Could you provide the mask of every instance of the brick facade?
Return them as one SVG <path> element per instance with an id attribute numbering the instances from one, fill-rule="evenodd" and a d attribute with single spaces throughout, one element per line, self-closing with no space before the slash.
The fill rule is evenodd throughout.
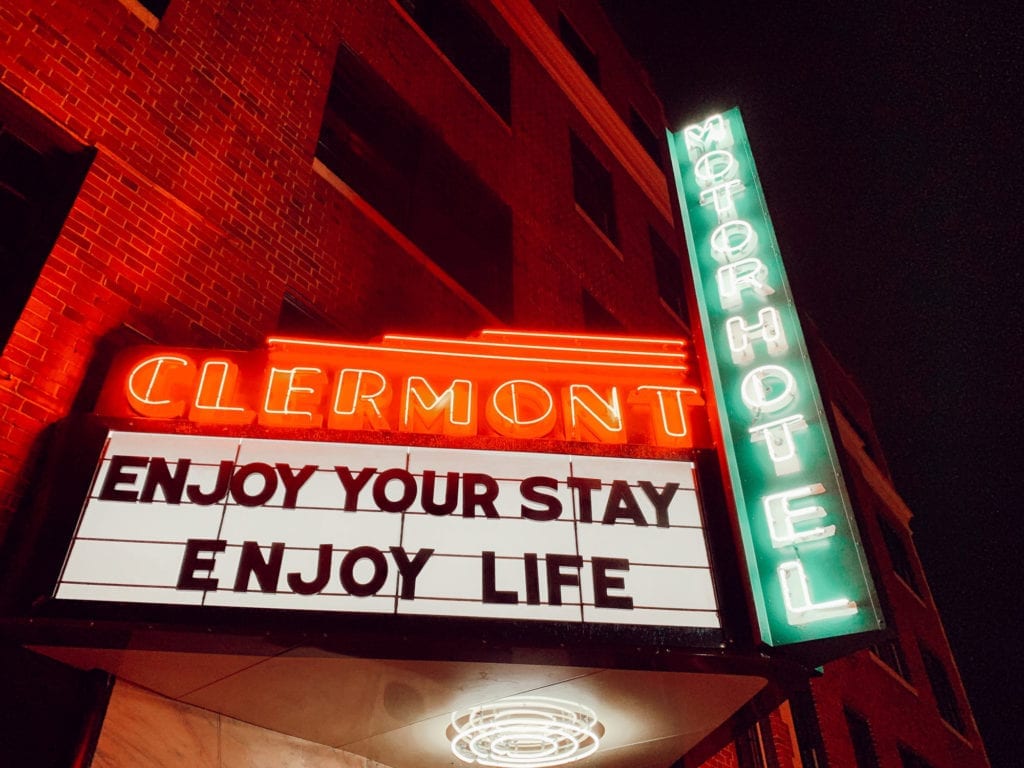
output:
<path id="1" fill-rule="evenodd" d="M 659 138 L 665 129 L 661 106 L 601 13 L 588 0 L 469 3 L 511 53 L 511 123 L 504 122 L 396 0 L 255 0 L 242 4 L 211 0 L 172 0 L 158 23 L 129 2 L 23 0 L 0 7 L 0 84 L 27 118 L 96 156 L 6 345 L 0 363 L 0 538 L 23 497 L 47 426 L 88 405 L 89 382 L 103 374 L 103 348 L 147 340 L 170 345 L 254 349 L 277 327 L 286 292 L 338 334 L 360 340 L 391 330 L 465 335 L 503 320 L 315 159 L 337 50 L 342 44 L 363 60 L 513 213 L 512 322 L 519 328 L 584 328 L 584 290 L 624 329 L 637 333 L 684 335 L 686 328 L 658 296 L 649 231 L 679 249 L 666 177 L 667 150 L 650 159 L 627 128 L 634 111 Z M 908 533 L 909 517 L 891 487 L 864 405 L 837 369 L 823 373 L 847 402 L 847 415 L 839 418 L 851 491 L 909 669 L 906 681 L 868 650 L 832 663 L 810 683 L 829 765 L 855 765 L 843 707 L 853 708 L 868 720 L 882 768 L 899 768 L 901 744 L 937 768 L 986 765 L 984 752 Z M 618 228 L 614 242 L 574 204 L 569 135 L 576 135 L 611 174 Z M 562 14 L 600 57 L 600 89 L 560 50 L 556 63 L 544 62 Z M 961 734 L 940 718 L 919 649 L 922 643 L 945 665 L 963 721 Z M 921 584 L 916 594 L 894 572 L 875 516 L 886 517 L 905 537 Z M 776 712 L 767 720 L 773 766 L 799 765 L 790 718 Z M 703 764 L 709 768 L 744 767 L 731 744 Z M 866 434 L 872 456 L 856 445 Z M 552 78 L 552 66 L 572 88 Z"/>

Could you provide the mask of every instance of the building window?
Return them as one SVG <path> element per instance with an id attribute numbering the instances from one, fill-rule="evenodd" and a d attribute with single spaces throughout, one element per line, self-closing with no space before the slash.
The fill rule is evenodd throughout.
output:
<path id="1" fill-rule="evenodd" d="M 506 122 L 510 122 L 511 102 L 510 50 L 495 35 L 488 25 L 460 0 L 398 0 L 418 25 L 477 91 Z"/>
<path id="2" fill-rule="evenodd" d="M 120 0 L 121 4 L 143 21 L 146 26 L 156 29 L 157 24 L 164 14 L 170 4 L 171 0 Z"/>
<path id="3" fill-rule="evenodd" d="M 611 174 L 600 162 L 583 142 L 575 134 L 571 132 L 570 141 L 574 197 L 577 204 L 596 226 L 615 244 L 618 240 L 618 235 L 614 204 L 613 186 Z"/>
<path id="4" fill-rule="evenodd" d="M 736 737 L 735 746 L 739 768 L 779 768 L 778 758 L 775 751 L 770 722 L 769 718 L 765 717 L 755 723 Z"/>
<path id="5" fill-rule="evenodd" d="M 597 54 L 590 48 L 577 31 L 564 15 L 560 13 L 558 27 L 560 39 L 572 56 L 595 85 L 600 87 L 600 75 Z"/>
<path id="6" fill-rule="evenodd" d="M 904 655 L 898 640 L 894 639 L 888 639 L 870 647 L 870 651 L 885 664 L 902 678 L 909 681 L 909 675 Z"/>
<path id="7" fill-rule="evenodd" d="M 630 109 L 629 124 L 632 132 L 640 144 L 647 153 L 654 161 L 656 165 L 661 166 L 661 143 L 656 136 L 647 123 L 636 110 L 632 106 Z"/>
<path id="8" fill-rule="evenodd" d="M 857 768 L 880 768 L 869 726 L 865 718 L 848 708 L 844 708 L 844 714 L 852 742 Z"/>
<path id="9" fill-rule="evenodd" d="M 890 558 L 893 570 L 916 594 L 920 595 L 920 588 L 908 549 L 901 535 L 886 518 L 879 516 L 878 520 L 883 539 Z"/>
<path id="10" fill-rule="evenodd" d="M 950 725 L 958 731 L 963 732 L 964 724 L 953 688 L 942 661 L 923 646 L 919 646 L 927 677 L 941 717 Z"/>
<path id="11" fill-rule="evenodd" d="M 802 763 L 805 768 L 827 768 L 828 764 L 819 722 L 812 694 L 809 689 L 795 691 L 789 700 L 793 718 L 793 723 L 797 738 L 797 743 Z"/>
<path id="12" fill-rule="evenodd" d="M 875 447 L 875 441 L 869 437 L 866 431 L 858 421 L 854 418 L 845 404 L 837 400 L 833 399 L 831 403 L 834 409 L 838 411 L 859 440 L 866 455 L 877 465 L 880 463 L 878 457 L 878 452 Z"/>
<path id="13" fill-rule="evenodd" d="M 95 150 L 80 145 L 6 89 L 0 88 L 0 270 L 0 348 L 5 347 L 63 225 L 95 154 Z"/>
<path id="14" fill-rule="evenodd" d="M 607 332 L 620 332 L 624 330 L 623 324 L 585 288 L 582 292 L 582 302 L 584 325 L 588 331 Z"/>
<path id="15" fill-rule="evenodd" d="M 904 745 L 899 745 L 898 750 L 901 762 L 903 768 L 933 768 L 933 766 L 918 754 Z"/>
<path id="16" fill-rule="evenodd" d="M 649 226 L 649 240 L 654 263 L 656 279 L 660 297 L 683 323 L 688 323 L 688 315 L 686 303 L 680 258 L 653 228 Z"/>
<path id="17" fill-rule="evenodd" d="M 397 96 L 383 80 L 343 45 L 338 52 L 316 155 L 326 167 L 379 212 L 440 267 L 498 317 L 508 322 L 512 313 L 512 216 L 510 208 Z"/>
<path id="18" fill-rule="evenodd" d="M 155 16 L 161 19 L 170 3 L 170 0 L 138 0 L 138 2 Z"/>

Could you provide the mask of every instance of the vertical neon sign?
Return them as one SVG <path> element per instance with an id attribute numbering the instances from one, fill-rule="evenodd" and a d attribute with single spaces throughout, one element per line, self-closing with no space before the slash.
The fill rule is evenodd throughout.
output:
<path id="1" fill-rule="evenodd" d="M 670 135 L 670 146 L 710 371 L 717 399 L 722 438 L 762 639 L 768 645 L 778 646 L 881 629 L 883 622 L 818 390 L 739 110 L 734 108 Z"/>

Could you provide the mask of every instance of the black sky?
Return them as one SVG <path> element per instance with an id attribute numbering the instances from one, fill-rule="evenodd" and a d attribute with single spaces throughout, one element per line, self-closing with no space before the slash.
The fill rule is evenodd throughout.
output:
<path id="1" fill-rule="evenodd" d="M 915 514 L 912 530 L 994 767 L 1017 765 L 1024 751 L 1020 648 L 1022 551 L 1017 431 L 1024 430 L 1021 260 L 1024 211 L 1016 200 L 1022 171 L 1014 111 L 1021 109 L 1024 36 L 1017 6 L 924 1 L 881 5 L 846 2 L 759 3 L 734 1 L 604 0 L 605 8 L 635 55 L 646 65 L 673 129 L 734 105 L 742 111 L 795 299 L 868 396 L 897 488 Z"/>

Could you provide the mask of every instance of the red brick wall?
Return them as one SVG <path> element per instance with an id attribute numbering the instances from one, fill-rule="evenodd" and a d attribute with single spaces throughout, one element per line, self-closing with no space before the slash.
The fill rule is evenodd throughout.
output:
<path id="1" fill-rule="evenodd" d="M 378 0 L 255 0 L 246 4 L 216 0 L 173 0 L 155 31 L 148 28 L 118 1 L 25 0 L 0 7 L 0 84 L 98 154 L 0 363 L 0 505 L 9 511 L 21 493 L 33 444 L 44 425 L 67 414 L 100 339 L 125 324 L 162 343 L 253 348 L 274 328 L 283 292 L 290 289 L 356 339 L 391 330 L 467 333 L 495 322 L 390 236 L 311 169 L 336 47 L 342 41 L 366 59 L 515 210 L 515 323 L 525 327 L 579 327 L 581 286 L 586 286 L 627 326 L 639 331 L 682 332 L 666 311 L 650 312 L 658 302 L 647 238 L 648 222 L 666 230 L 668 223 L 596 140 L 592 147 L 614 173 L 622 239 L 618 253 L 607 246 L 573 205 L 568 147 L 569 125 L 589 139 L 588 127 L 556 85 L 487 3 L 476 3 L 480 13 L 513 50 L 513 127 L 504 124 L 397 6 Z M 649 90 L 634 81 L 635 101 L 649 111 L 657 104 Z M 623 102 L 629 72 L 610 76 Z"/>
<path id="2" fill-rule="evenodd" d="M 875 574 L 876 586 L 906 663 L 905 680 L 867 650 L 826 665 L 824 675 L 811 683 L 829 758 L 846 765 L 854 759 L 843 707 L 849 707 L 867 720 L 882 767 L 901 765 L 897 747 L 903 744 L 935 766 L 984 766 L 988 764 L 947 640 L 913 544 L 910 513 L 890 485 L 889 474 L 871 418 L 869 405 L 854 383 L 827 351 L 816 346 L 813 353 L 816 371 L 826 397 L 839 405 L 841 420 L 848 420 L 852 428 L 839 424 L 844 440 L 836 442 L 843 454 L 846 484 L 858 516 L 861 535 Z M 918 647 L 922 644 L 941 661 L 947 672 L 963 722 L 963 734 L 942 720 Z M 878 521 L 885 519 L 892 530 L 901 531 L 917 591 L 896 574 Z"/>
<path id="3" fill-rule="evenodd" d="M 163 342 L 253 347 L 273 328 L 284 286 L 291 285 L 322 308 L 360 316 L 372 313 L 384 296 L 382 275 L 367 275 L 363 267 L 377 253 L 401 264 L 411 260 L 353 213 L 350 205 L 310 170 L 337 39 L 337 2 L 263 2 L 241 4 L 174 1 L 156 32 L 148 29 L 115 0 L 53 3 L 28 1 L 0 7 L 0 83 L 99 153 L 0 362 L 0 505 L 10 510 L 23 488 L 25 462 L 43 425 L 66 414 L 99 338 L 125 322 Z M 430 306 L 430 322 L 467 330 L 480 322 L 418 264 L 406 263 L 404 272 Z"/>
<path id="4" fill-rule="evenodd" d="M 700 765 L 703 768 L 737 768 L 738 764 L 735 748 L 732 744 L 729 744 L 713 756 Z"/>
<path id="5" fill-rule="evenodd" d="M 908 679 L 903 678 L 870 651 L 861 651 L 824 665 L 824 674 L 811 680 L 811 689 L 828 764 L 844 768 L 857 765 L 845 712 L 847 707 L 867 721 L 880 768 L 903 768 L 898 749 L 904 745 L 936 768 L 983 767 L 989 765 L 938 616 L 909 535 L 905 539 L 920 593 L 916 593 L 895 572 L 877 521 L 883 515 L 894 529 L 907 531 L 906 511 L 891 490 L 884 467 L 873 467 L 862 450 L 857 450 L 860 460 L 841 447 L 848 454 L 844 467 L 847 486 L 859 516 L 862 538 L 876 575 L 876 584 L 906 661 Z M 878 446 L 865 402 L 853 383 L 832 361 L 816 369 L 827 397 L 841 398 L 844 412 L 861 418 L 857 435 Z M 946 667 L 964 724 L 963 734 L 941 719 L 919 649 L 919 643 L 928 648 Z M 771 714 L 771 728 L 779 766 L 794 765 L 793 746 L 784 720 L 778 711 Z M 736 753 L 727 748 L 705 764 L 708 768 L 731 765 Z"/>
<path id="6" fill-rule="evenodd" d="M 631 331 L 681 333 L 657 298 L 646 232 L 652 224 L 672 243 L 670 224 L 639 189 L 558 87 L 486 2 L 472 3 L 512 50 L 512 128 L 489 108 L 396 5 L 378 0 L 173 0 L 156 30 L 149 29 L 116 0 L 21 0 L 0 5 L 0 84 L 98 154 L 0 362 L 0 537 L 25 485 L 42 428 L 68 413 L 100 341 L 124 325 L 167 344 L 253 348 L 274 328 L 283 292 L 291 289 L 356 339 L 392 330 L 466 332 L 495 323 L 311 169 L 336 47 L 342 41 L 368 61 L 513 208 L 515 220 L 515 315 L 518 326 L 577 328 L 581 324 L 580 291 L 586 287 Z M 907 647 L 914 686 L 903 685 L 865 653 L 832 663 L 813 688 L 832 764 L 849 765 L 853 759 L 841 706 L 847 703 L 869 719 L 884 766 L 897 766 L 896 741 L 903 740 L 937 766 L 979 766 L 978 751 L 938 721 L 915 643 L 918 636 L 949 661 L 942 630 L 929 598 L 919 601 L 889 575 L 883 581 Z M 563 4 L 572 21 L 602 55 L 602 90 L 620 117 L 635 106 L 658 134 L 663 124 L 660 108 L 606 22 L 586 1 Z M 611 248 L 574 206 L 568 146 L 572 127 L 613 174 L 620 234 L 618 248 Z M 783 767 L 792 761 L 784 724 L 773 715 L 772 728 Z M 735 751 L 729 746 L 705 764 L 714 768 L 736 766 Z M 558 3 L 536 3 L 546 20 L 557 26 Z M 868 526 L 869 545 L 881 551 L 877 531 Z M 856 497 L 868 493 L 855 477 Z"/>
<path id="7" fill-rule="evenodd" d="M 848 706 L 868 721 L 881 766 L 897 768 L 901 765 L 898 754 L 899 745 L 905 745 L 935 766 L 987 766 L 981 740 L 971 716 L 939 618 L 925 586 L 920 598 L 887 567 L 888 557 L 875 522 L 866 515 L 861 529 L 876 557 L 883 565 L 879 587 L 890 607 L 888 614 L 896 624 L 898 641 L 906 661 L 908 681 L 902 678 L 869 651 L 862 651 L 826 665 L 824 675 L 812 681 L 812 689 L 829 758 L 839 765 L 852 764 L 853 753 L 843 708 Z M 963 734 L 958 732 L 940 717 L 933 692 L 920 655 L 919 643 L 928 648 L 946 667 L 964 724 Z M 847 477 L 853 497 L 866 495 L 862 479 Z"/>

